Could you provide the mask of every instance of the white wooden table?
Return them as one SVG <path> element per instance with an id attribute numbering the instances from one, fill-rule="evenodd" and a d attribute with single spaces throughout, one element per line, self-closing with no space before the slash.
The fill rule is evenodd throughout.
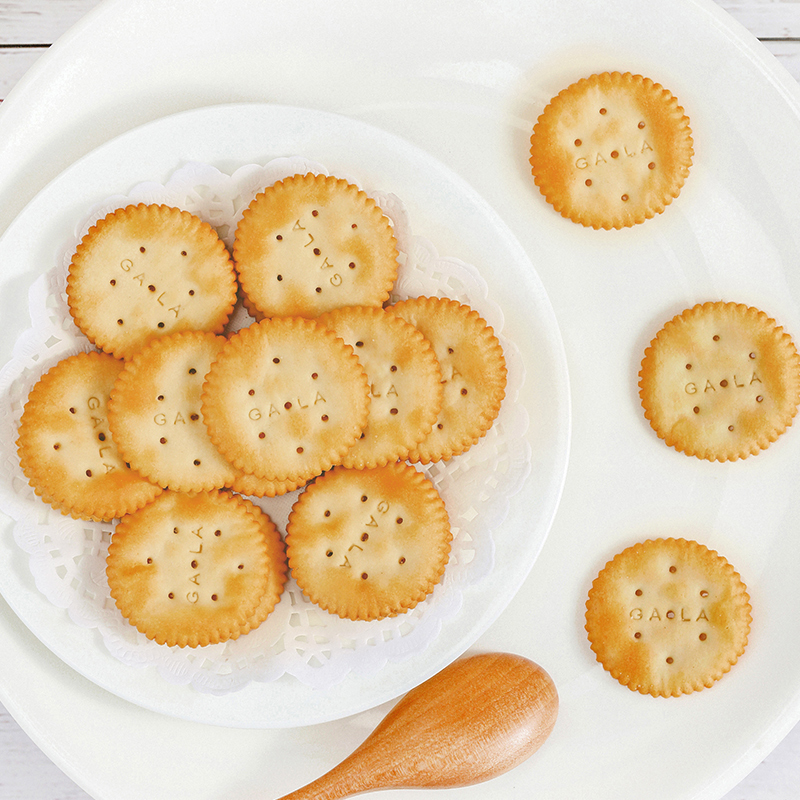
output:
<path id="1" fill-rule="evenodd" d="M 73 24 L 98 4 L 101 0 L 0 0 L 0 102 L 49 45 Z M 41 752 L 4 708 L 0 705 L 0 800 L 77 800 L 90 797 L 67 777 Z M 764 43 L 794 77 L 800 81 L 800 3 L 795 0 L 716 0 L 720 5 Z M 800 725 L 798 725 L 770 755 L 743 781 L 726 795 L 725 800 L 789 800 L 800 796 Z"/>

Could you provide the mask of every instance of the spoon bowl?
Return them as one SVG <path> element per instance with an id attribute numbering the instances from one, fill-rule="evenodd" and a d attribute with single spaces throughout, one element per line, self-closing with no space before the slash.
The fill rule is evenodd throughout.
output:
<path id="1" fill-rule="evenodd" d="M 552 679 L 540 666 L 522 656 L 504 653 L 485 653 L 462 658 L 410 691 L 403 697 L 359 748 L 325 775 L 279 800 L 334 800 L 373 790 L 395 788 L 449 788 L 469 785 L 491 779 L 516 766 L 537 751 L 551 733 L 558 714 L 558 695 Z"/>

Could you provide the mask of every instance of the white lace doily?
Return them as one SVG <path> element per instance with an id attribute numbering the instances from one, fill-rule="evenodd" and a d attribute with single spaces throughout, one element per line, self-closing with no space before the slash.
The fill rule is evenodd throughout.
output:
<path id="1" fill-rule="evenodd" d="M 474 267 L 458 260 L 439 256 L 433 243 L 412 234 L 404 204 L 395 195 L 366 189 L 392 221 L 401 254 L 401 269 L 392 300 L 422 295 L 447 296 L 471 305 L 492 325 L 503 346 L 508 368 L 507 394 L 498 417 L 488 434 L 465 454 L 424 469 L 445 501 L 454 535 L 451 556 L 443 580 L 428 599 L 403 616 L 374 622 L 345 621 L 310 604 L 291 578 L 276 609 L 258 629 L 232 642 L 195 649 L 162 646 L 149 641 L 122 618 L 109 594 L 104 564 L 114 524 L 76 521 L 51 509 L 36 497 L 21 471 L 15 447 L 17 426 L 29 391 L 44 371 L 68 355 L 93 348 L 71 321 L 65 295 L 67 270 L 73 251 L 90 226 L 109 211 L 131 203 L 164 203 L 190 211 L 211 224 L 230 247 L 241 212 L 261 188 L 290 174 L 308 171 L 329 174 L 324 166 L 299 158 L 281 158 L 262 165 L 245 165 L 230 176 L 208 165 L 193 163 L 178 169 L 165 184 L 142 183 L 123 196 L 110 197 L 92 209 L 63 247 L 53 268 L 34 283 L 29 292 L 31 327 L 17 340 L 11 361 L 0 371 L 0 507 L 14 519 L 14 540 L 26 553 L 35 584 L 51 603 L 68 611 L 64 623 L 97 629 L 110 653 L 129 666 L 154 666 L 168 682 L 192 685 L 197 691 L 221 694 L 234 691 L 253 681 L 271 681 L 288 674 L 315 688 L 331 687 L 351 671 L 364 675 L 422 650 L 460 609 L 463 589 L 482 580 L 493 569 L 493 531 L 506 517 L 510 498 L 519 491 L 530 469 L 530 447 L 526 439 L 529 417 L 517 400 L 526 373 L 517 348 L 502 336 L 503 313 L 488 297 L 488 286 Z M 297 492 L 280 498 L 254 499 L 284 532 L 288 514 Z M 230 325 L 237 327 L 252 321 L 239 307 Z M 339 175 L 357 184 L 353 176 Z"/>

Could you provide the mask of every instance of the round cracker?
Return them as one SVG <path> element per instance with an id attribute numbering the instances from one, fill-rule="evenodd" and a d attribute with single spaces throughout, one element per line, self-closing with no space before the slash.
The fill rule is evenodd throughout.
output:
<path id="1" fill-rule="evenodd" d="M 63 359 L 40 378 L 30 392 L 19 424 L 17 445 L 21 468 L 37 495 L 63 513 L 82 519 L 110 521 L 141 507 L 155 498 L 162 490 L 128 467 L 113 441 L 108 421 L 107 407 L 110 392 L 123 366 L 122 362 L 108 354 L 91 351 Z"/>
<path id="2" fill-rule="evenodd" d="M 256 628 L 268 618 L 280 599 L 289 575 L 289 571 L 285 545 L 277 527 L 269 516 L 255 504 L 249 502 L 247 507 L 257 520 L 260 526 L 267 545 L 268 558 L 267 581 L 267 587 L 260 601 L 245 623 L 242 627 L 242 634 L 248 633 Z"/>
<path id="3" fill-rule="evenodd" d="M 429 434 L 438 416 L 442 403 L 443 387 L 438 361 L 430 344 L 418 330 L 398 316 L 379 308 L 345 307 L 322 315 L 318 320 L 334 331 L 347 344 L 353 347 L 369 379 L 371 396 L 368 421 L 360 438 L 341 460 L 344 466 L 358 468 L 382 466 L 389 462 L 406 459 L 413 448 Z"/>
<path id="4" fill-rule="evenodd" d="M 107 574 L 111 595 L 123 616 L 149 639 L 168 646 L 195 647 L 227 641 L 248 630 L 269 584 L 269 547 L 261 522 L 252 510 L 250 501 L 225 492 L 187 494 L 166 491 L 152 503 L 120 520 L 112 536 L 107 559 Z"/>
<path id="5" fill-rule="evenodd" d="M 292 508 L 288 521 L 286 541 L 290 569 L 299 586 L 312 602 L 342 618 L 372 620 L 405 613 L 427 597 L 442 578 L 449 555 L 452 536 L 445 506 L 432 483 L 411 465 L 399 462 L 372 469 L 358 470 L 336 467 L 307 487 Z"/>
<path id="6" fill-rule="evenodd" d="M 97 347 L 120 358 L 129 358 L 151 338 L 185 330 L 199 330 L 221 333 L 233 310 L 237 292 L 235 273 L 228 252 L 214 229 L 191 213 L 162 205 L 139 204 L 120 209 L 99 220 L 82 239 L 70 264 L 67 285 L 67 294 L 70 312 L 76 324 Z"/>
<path id="7" fill-rule="evenodd" d="M 731 669 L 745 650 L 751 623 L 751 607 L 745 585 L 731 564 L 717 553 L 694 541 L 670 538 L 646 541 L 627 548 L 608 562 L 593 583 L 586 605 L 586 630 L 597 659 L 619 682 L 634 691 L 661 697 L 677 696 L 709 687 Z"/>
<path id="8" fill-rule="evenodd" d="M 267 188 L 255 198 L 245 211 L 236 231 L 233 254 L 247 310 L 257 319 L 280 315 L 312 318 L 333 308 L 349 305 L 381 306 L 388 298 L 398 272 L 398 253 L 391 225 L 377 204 L 356 186 L 336 177 L 310 174 L 291 176 Z"/>
<path id="9" fill-rule="evenodd" d="M 227 340 L 212 333 L 193 331 L 174 334 L 153 340 L 127 361 L 112 389 L 108 408 L 109 424 L 115 442 L 124 458 L 141 474 L 162 487 L 184 492 L 201 491 L 231 486 L 237 472 L 211 442 L 201 416 L 201 395 L 205 376 Z"/>
<path id="10" fill-rule="evenodd" d="M 660 214 L 679 194 L 689 173 L 694 150 L 689 120 L 675 97 L 664 87 L 648 78 L 630 73 L 606 72 L 582 79 L 566 88 L 549 102 L 534 127 L 531 139 L 530 162 L 536 184 L 547 201 L 563 216 L 588 227 L 606 229 L 628 227 Z"/>
<path id="11" fill-rule="evenodd" d="M 464 452 L 485 435 L 498 415 L 505 393 L 507 370 L 502 348 L 493 330 L 475 310 L 452 299 L 432 297 L 418 297 L 399 302 L 388 309 L 418 329 L 431 344 L 440 366 L 443 385 L 442 407 L 432 430 L 408 455 L 410 461 L 424 464 L 447 459 Z"/>
<path id="12" fill-rule="evenodd" d="M 763 311 L 741 304 L 720 301 L 698 304 L 676 316 L 662 328 L 645 351 L 639 375 L 640 396 L 646 417 L 660 438 L 680 452 L 713 461 L 732 461 L 759 453 L 777 439 L 791 424 L 800 402 L 800 358 L 790 335 Z"/>
<path id="13" fill-rule="evenodd" d="M 347 451 L 358 439 L 367 421 L 370 398 L 367 378 L 353 350 L 332 332 L 317 322 L 300 318 L 274 318 L 255 323 L 231 336 L 208 373 L 202 399 L 202 412 L 212 440 L 223 455 L 238 469 L 272 481 L 303 483 L 339 462 Z"/>

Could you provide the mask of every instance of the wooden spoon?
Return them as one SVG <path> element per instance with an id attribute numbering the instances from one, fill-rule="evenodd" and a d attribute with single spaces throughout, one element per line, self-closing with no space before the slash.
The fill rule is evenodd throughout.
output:
<path id="1" fill-rule="evenodd" d="M 558 696 L 552 679 L 540 666 L 521 656 L 503 653 L 487 653 L 460 659 L 404 696 L 360 747 L 327 774 L 279 800 L 333 800 L 372 790 L 395 788 L 444 788 L 464 786 L 490 779 L 516 766 L 539 749 L 554 727 L 558 710 Z"/>

